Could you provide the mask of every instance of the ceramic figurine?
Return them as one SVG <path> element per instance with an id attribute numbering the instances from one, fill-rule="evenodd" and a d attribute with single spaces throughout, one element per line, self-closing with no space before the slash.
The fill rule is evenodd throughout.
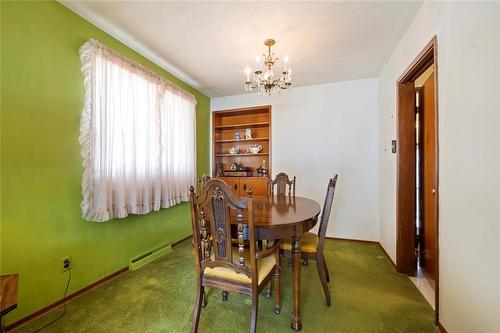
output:
<path id="1" fill-rule="evenodd" d="M 240 134 L 240 132 L 235 132 L 235 134 L 234 135 L 236 140 L 240 140 L 241 139 Z"/>
<path id="2" fill-rule="evenodd" d="M 232 146 L 234 147 L 229 148 L 229 150 L 228 150 L 230 154 L 234 155 L 239 153 L 239 148 Z"/>
<path id="3" fill-rule="evenodd" d="M 245 130 L 245 139 L 252 139 L 252 130 L 249 128 Z"/>

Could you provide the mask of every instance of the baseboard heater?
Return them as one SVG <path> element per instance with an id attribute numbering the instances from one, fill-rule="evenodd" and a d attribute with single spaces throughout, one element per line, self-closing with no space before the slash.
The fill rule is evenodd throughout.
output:
<path id="1" fill-rule="evenodd" d="M 129 260 L 129 270 L 135 270 L 149 263 L 171 251 L 172 247 L 170 243 L 166 243 L 155 248 L 145 253 Z"/>

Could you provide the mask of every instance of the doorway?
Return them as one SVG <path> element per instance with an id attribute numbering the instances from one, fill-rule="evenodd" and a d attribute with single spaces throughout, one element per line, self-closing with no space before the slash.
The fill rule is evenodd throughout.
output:
<path id="1" fill-rule="evenodd" d="M 437 52 L 436 37 L 434 37 L 410 65 L 397 81 L 397 138 L 396 142 L 397 166 L 397 179 L 396 212 L 397 227 L 396 250 L 396 268 L 398 272 L 406 274 L 416 281 L 422 281 L 422 293 L 434 293 L 433 297 L 426 297 L 434 306 L 437 323 L 439 301 L 438 236 L 438 152 L 437 61 Z"/>

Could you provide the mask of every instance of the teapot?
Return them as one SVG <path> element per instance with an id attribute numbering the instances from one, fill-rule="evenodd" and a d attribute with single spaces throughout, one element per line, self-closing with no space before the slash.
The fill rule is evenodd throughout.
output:
<path id="1" fill-rule="evenodd" d="M 255 154 L 259 153 L 262 149 L 262 146 L 260 145 L 256 146 L 258 145 L 253 145 L 248 148 L 248 151 L 254 154 Z"/>
<path id="2" fill-rule="evenodd" d="M 238 154 L 239 152 L 239 148 L 232 146 L 234 147 L 229 148 L 229 153 L 233 155 Z"/>

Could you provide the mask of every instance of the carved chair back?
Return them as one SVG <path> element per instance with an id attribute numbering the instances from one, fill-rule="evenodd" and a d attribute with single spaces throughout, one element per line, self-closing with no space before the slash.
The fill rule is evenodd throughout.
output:
<path id="1" fill-rule="evenodd" d="M 221 179 L 210 179 L 202 186 L 200 195 L 195 194 L 193 186 L 190 190 L 190 198 L 194 240 L 195 256 L 197 264 L 197 273 L 201 274 L 207 267 L 225 267 L 246 275 L 251 279 L 253 283 L 257 283 L 257 274 L 255 237 L 254 216 L 252 196 L 252 191 L 248 192 L 248 198 L 238 199 L 230 187 Z M 231 239 L 231 218 L 236 218 L 238 238 L 238 262 L 233 262 Z M 244 225 L 244 214 L 248 224 L 248 233 L 250 248 L 250 257 L 247 263 L 244 254 L 244 239 L 243 235 Z"/>
<path id="2" fill-rule="evenodd" d="M 209 175 L 205 174 L 203 174 L 201 178 L 198 181 L 198 182 L 200 186 L 204 186 L 210 179 L 211 181 L 211 177 Z"/>
<path id="3" fill-rule="evenodd" d="M 320 222 L 320 226 L 318 232 L 319 241 L 317 249 L 318 253 L 322 253 L 329 219 L 333 202 L 334 196 L 338 175 L 336 175 L 330 180 L 328 185 L 322 213 Z"/>
<path id="4" fill-rule="evenodd" d="M 286 173 L 282 172 L 281 172 L 276 175 L 275 179 L 270 181 L 270 185 L 271 193 L 272 196 L 276 195 L 280 196 L 282 195 L 286 195 L 286 188 L 288 185 L 288 193 L 289 197 L 292 193 L 295 198 L 295 189 L 296 179 L 295 175 L 291 181 L 289 177 Z M 274 188 L 276 184 L 276 194 Z"/>

